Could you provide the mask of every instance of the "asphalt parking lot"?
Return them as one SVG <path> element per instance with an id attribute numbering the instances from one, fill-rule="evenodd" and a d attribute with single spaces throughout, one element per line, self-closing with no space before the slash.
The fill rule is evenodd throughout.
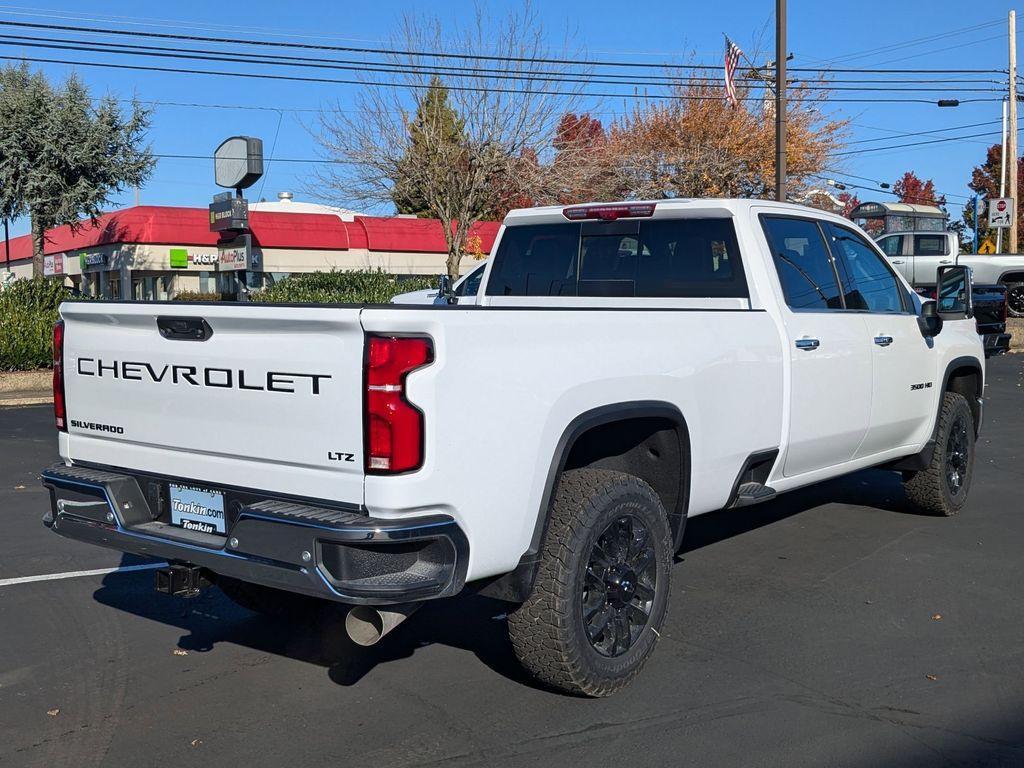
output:
<path id="1" fill-rule="evenodd" d="M 985 423 L 968 508 L 953 520 L 918 516 L 908 509 L 896 475 L 873 469 L 765 504 L 691 520 L 661 644 L 636 684 L 610 700 L 579 700 L 536 689 L 521 675 L 506 639 L 502 604 L 470 596 L 428 606 L 375 648 L 359 650 L 344 638 L 342 611 L 329 610 L 307 625 L 289 627 L 244 611 L 213 590 L 190 602 L 153 593 L 150 569 L 20 582 L 18 578 L 139 565 L 139 561 L 63 539 L 45 530 L 39 520 L 48 502 L 36 473 L 57 458 L 49 407 L 0 409 L 0 764 L 13 766 L 314 765 L 412 766 L 537 765 L 868 766 L 1024 765 L 1024 502 L 1024 359 L 1018 356 L 990 362 Z"/>

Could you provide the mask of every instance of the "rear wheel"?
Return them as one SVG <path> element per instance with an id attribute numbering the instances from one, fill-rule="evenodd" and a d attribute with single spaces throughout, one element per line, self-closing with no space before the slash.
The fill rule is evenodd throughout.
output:
<path id="1" fill-rule="evenodd" d="M 557 689 L 578 695 L 607 696 L 626 686 L 637 675 L 652 652 L 666 614 L 673 551 L 671 531 L 663 504 L 648 484 L 632 475 L 608 470 L 586 469 L 568 471 L 562 475 L 553 505 L 537 577 L 530 598 L 509 617 L 510 638 L 520 663 L 537 679 Z"/>
<path id="2" fill-rule="evenodd" d="M 930 465 L 925 469 L 905 476 L 904 484 L 907 495 L 913 504 L 923 511 L 938 515 L 949 516 L 957 514 L 966 502 L 973 474 L 974 456 L 974 425 L 972 413 L 965 397 L 959 393 L 946 392 L 944 396 L 938 424 L 935 447 Z"/>

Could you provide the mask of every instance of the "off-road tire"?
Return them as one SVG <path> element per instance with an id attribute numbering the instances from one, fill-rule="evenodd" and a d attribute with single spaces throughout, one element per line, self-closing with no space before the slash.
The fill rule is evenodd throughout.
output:
<path id="1" fill-rule="evenodd" d="M 607 696 L 628 685 L 638 674 L 656 645 L 667 610 L 673 554 L 672 535 L 665 509 L 656 493 L 646 482 L 623 472 L 597 469 L 568 470 L 561 477 L 552 506 L 537 576 L 530 597 L 508 618 L 509 634 L 517 657 L 527 671 L 544 684 L 570 694 L 596 697 Z M 627 650 L 617 656 L 601 655 L 589 639 L 585 626 L 583 600 L 587 570 L 596 543 L 614 522 L 626 518 L 637 520 L 646 527 L 655 562 L 645 573 L 655 577 L 648 618 Z"/>
<path id="2" fill-rule="evenodd" d="M 247 582 L 224 576 L 216 576 L 215 583 L 232 602 L 248 610 L 271 618 L 293 622 L 311 621 L 329 603 L 325 600 Z"/>
<path id="3" fill-rule="evenodd" d="M 966 502 L 972 480 L 975 449 L 975 438 L 973 416 L 965 396 L 947 391 L 943 397 L 942 407 L 939 416 L 935 447 L 930 464 L 926 469 L 906 474 L 903 481 L 907 496 L 913 505 L 922 511 L 939 516 L 951 516 L 957 514 Z M 951 434 L 965 428 L 965 434 L 961 433 L 961 438 L 966 448 L 966 458 L 957 464 L 964 464 L 965 470 L 956 472 L 960 479 L 959 486 L 954 490 L 947 475 L 951 452 Z"/>

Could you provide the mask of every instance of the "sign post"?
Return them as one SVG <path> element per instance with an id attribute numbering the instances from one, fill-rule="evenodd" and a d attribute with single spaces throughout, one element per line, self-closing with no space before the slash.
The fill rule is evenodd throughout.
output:
<path id="1" fill-rule="evenodd" d="M 988 206 L 989 228 L 1010 228 L 1015 218 L 1014 205 L 1014 200 L 1011 196 L 1010 197 L 996 198 L 990 201 Z"/>
<path id="2" fill-rule="evenodd" d="M 251 234 L 248 217 L 248 203 L 242 195 L 242 190 L 251 186 L 263 176 L 263 145 L 261 139 L 245 136 L 234 136 L 223 141 L 214 152 L 214 167 L 215 183 L 219 186 L 235 190 L 235 197 L 229 192 L 216 195 L 209 206 L 210 230 L 220 234 L 217 246 L 217 272 L 232 272 L 238 300 L 245 301 L 247 294 L 246 273 L 255 268 Z"/>
<path id="3" fill-rule="evenodd" d="M 980 226 L 979 219 L 979 199 L 977 193 L 973 197 L 973 218 L 974 222 L 973 245 L 973 252 L 978 253 L 978 235 Z"/>

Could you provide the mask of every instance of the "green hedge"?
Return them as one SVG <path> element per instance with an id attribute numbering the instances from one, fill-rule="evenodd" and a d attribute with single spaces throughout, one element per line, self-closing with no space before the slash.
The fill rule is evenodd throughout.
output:
<path id="1" fill-rule="evenodd" d="M 394 295 L 436 286 L 436 278 L 426 277 L 413 277 L 399 281 L 393 276 L 379 269 L 359 271 L 336 271 L 293 274 L 270 287 L 252 292 L 249 301 L 258 302 L 312 303 L 345 303 L 368 304 L 388 303 Z"/>
<path id="2" fill-rule="evenodd" d="M 52 366 L 52 329 L 58 317 L 57 308 L 62 301 L 70 297 L 71 293 L 58 279 L 35 277 L 30 279 L 16 279 L 0 290 L 0 370 L 4 371 L 33 369 Z"/>
<path id="3" fill-rule="evenodd" d="M 221 301 L 221 295 L 217 293 L 194 291 L 180 291 L 171 299 L 174 301 L 201 301 L 205 302 L 212 301 Z"/>

